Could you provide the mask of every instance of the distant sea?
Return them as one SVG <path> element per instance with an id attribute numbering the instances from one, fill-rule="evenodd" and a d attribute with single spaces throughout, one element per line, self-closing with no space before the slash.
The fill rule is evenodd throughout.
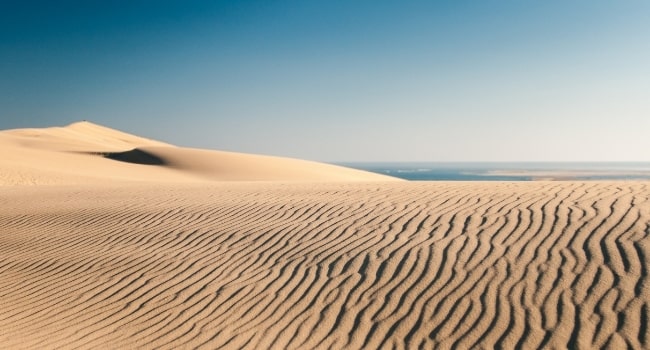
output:
<path id="1" fill-rule="evenodd" d="M 447 181 L 523 181 L 546 180 L 650 180 L 650 162 L 554 162 L 506 162 L 502 163 L 460 162 L 356 162 L 354 163 L 336 163 L 344 166 L 392 176 L 408 180 L 415 180 L 426 181 L 430 180 Z"/>

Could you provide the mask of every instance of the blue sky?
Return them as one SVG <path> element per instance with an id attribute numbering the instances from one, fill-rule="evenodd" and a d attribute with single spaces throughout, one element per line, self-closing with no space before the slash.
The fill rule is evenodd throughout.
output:
<path id="1" fill-rule="evenodd" d="M 13 1 L 0 1 L 0 129 L 62 125 L 83 119 L 152 138 L 186 146 L 279 155 L 325 161 L 650 161 L 650 1 L 563 1 L 453 1 Z"/>

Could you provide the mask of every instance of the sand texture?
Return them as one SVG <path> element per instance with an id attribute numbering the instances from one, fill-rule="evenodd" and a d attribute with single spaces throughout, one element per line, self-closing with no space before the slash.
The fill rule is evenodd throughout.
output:
<path id="1" fill-rule="evenodd" d="M 331 165 L 284 158 L 184 148 L 128 134 L 86 122 L 56 128 L 8 130 L 0 133 L 0 349 L 123 349 L 244 348 L 255 349 L 460 348 L 508 349 L 515 348 L 650 348 L 650 283 L 648 276 L 650 249 L 650 182 L 410 182 Z"/>
<path id="2" fill-rule="evenodd" d="M 650 348 L 650 283 L 648 276 L 650 249 L 650 188 L 644 182 L 392 183 L 227 183 L 201 184 L 136 184 L 69 186 L 4 186 L 0 198 L 0 348 L 149 349 L 205 348 L 294 349 L 327 348 L 585 348 Z"/>

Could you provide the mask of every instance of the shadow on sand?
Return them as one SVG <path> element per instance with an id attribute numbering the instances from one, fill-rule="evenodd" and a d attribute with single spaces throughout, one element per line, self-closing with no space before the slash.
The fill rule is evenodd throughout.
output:
<path id="1" fill-rule="evenodd" d="M 166 164 L 165 160 L 155 155 L 140 149 L 135 148 L 131 150 L 122 152 L 106 152 L 94 153 L 109 159 L 130 163 L 136 164 L 147 165 L 164 165 Z"/>

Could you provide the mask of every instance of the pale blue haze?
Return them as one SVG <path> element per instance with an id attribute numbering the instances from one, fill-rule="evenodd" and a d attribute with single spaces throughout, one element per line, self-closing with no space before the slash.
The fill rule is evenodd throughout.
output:
<path id="1" fill-rule="evenodd" d="M 83 119 L 180 145 L 279 155 L 326 161 L 650 161 L 650 1 L 507 1 L 472 1 L 0 1 L 0 129 L 60 125 Z"/>

